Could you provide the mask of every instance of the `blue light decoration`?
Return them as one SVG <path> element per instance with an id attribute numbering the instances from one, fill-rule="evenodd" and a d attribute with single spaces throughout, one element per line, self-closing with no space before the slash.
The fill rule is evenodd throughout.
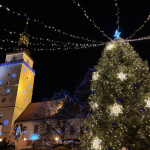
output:
<path id="1" fill-rule="evenodd" d="M 117 100 L 118 102 L 122 102 L 122 98 L 119 97 Z"/>
<path id="2" fill-rule="evenodd" d="M 26 72 L 26 69 L 24 67 L 23 71 Z"/>
<path id="3" fill-rule="evenodd" d="M 119 37 L 120 39 L 120 36 L 121 32 L 120 32 L 117 30 L 116 29 L 114 36 L 114 37 L 118 39 Z"/>
<path id="4" fill-rule="evenodd" d="M 14 79 L 16 77 L 16 73 L 13 73 L 12 76 Z"/>
<path id="5" fill-rule="evenodd" d="M 26 102 L 28 102 L 28 98 L 26 98 Z"/>
<path id="6" fill-rule="evenodd" d="M 2 132 L 0 132 L 0 137 L 2 134 Z"/>
<path id="7" fill-rule="evenodd" d="M 7 66 L 19 64 L 23 63 L 30 71 L 32 71 L 33 74 L 35 74 L 35 72 L 26 62 L 22 61 L 14 61 L 16 62 L 12 62 L 4 63 L 0 64 L 0 66 Z"/>
<path id="8" fill-rule="evenodd" d="M 116 126 L 116 122 L 113 122 L 113 126 Z"/>
<path id="9" fill-rule="evenodd" d="M 8 120 L 6 118 L 6 121 L 5 119 L 3 124 L 6 125 L 8 124 Z"/>
<path id="10" fill-rule="evenodd" d="M 26 91 L 22 90 L 22 94 L 26 93 L 24 92 Z"/>
<path id="11" fill-rule="evenodd" d="M 9 70 L 9 67 L 6 67 L 6 70 Z"/>
<path id="12" fill-rule="evenodd" d="M 32 134 L 30 138 L 30 140 L 38 140 L 39 136 L 36 134 Z"/>
<path id="13" fill-rule="evenodd" d="M 7 89 L 6 92 L 9 93 L 10 93 L 10 89 Z"/>
<path id="14" fill-rule="evenodd" d="M 3 80 L 0 80 L 0 86 L 3 82 Z"/>
<path id="15" fill-rule="evenodd" d="M 31 85 L 29 85 L 29 89 L 31 89 Z"/>
<path id="16" fill-rule="evenodd" d="M 25 129 L 23 132 L 24 136 L 27 132 Z"/>

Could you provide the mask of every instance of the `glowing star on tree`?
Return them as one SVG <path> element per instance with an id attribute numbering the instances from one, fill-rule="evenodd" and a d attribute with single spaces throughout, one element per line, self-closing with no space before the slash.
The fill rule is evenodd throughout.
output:
<path id="1" fill-rule="evenodd" d="M 96 137 L 92 140 L 91 144 L 92 143 L 91 149 L 101 149 L 101 145 L 100 145 L 102 141 L 103 140 L 101 140 L 97 137 Z"/>
<path id="2" fill-rule="evenodd" d="M 150 99 L 149 97 L 146 101 L 145 99 L 146 105 L 147 106 L 144 106 L 150 108 Z"/>
<path id="3" fill-rule="evenodd" d="M 122 105 L 120 105 L 116 103 L 110 107 L 111 114 L 116 115 L 114 116 L 118 116 L 120 113 L 124 113 L 122 112 L 123 108 Z"/>
<path id="4" fill-rule="evenodd" d="M 127 75 L 122 72 L 118 73 L 117 72 L 117 77 L 122 81 L 128 78 L 126 77 Z"/>
<path id="5" fill-rule="evenodd" d="M 100 77 L 99 76 L 98 72 L 94 72 L 92 78 L 94 79 L 92 80 L 96 80 Z"/>
<path id="6" fill-rule="evenodd" d="M 114 37 L 118 39 L 119 37 L 120 39 L 120 36 L 121 32 L 120 32 L 117 30 L 116 29 L 114 36 Z"/>

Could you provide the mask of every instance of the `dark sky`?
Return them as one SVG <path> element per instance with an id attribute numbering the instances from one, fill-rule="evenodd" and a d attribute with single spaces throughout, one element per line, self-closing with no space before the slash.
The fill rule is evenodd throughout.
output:
<path id="1" fill-rule="evenodd" d="M 40 101 L 43 97 L 50 98 L 52 97 L 54 92 L 58 92 L 62 89 L 68 90 L 73 96 L 75 89 L 80 83 L 84 79 L 85 73 L 89 68 L 97 64 L 98 59 L 101 57 L 101 53 L 104 47 L 102 45 L 101 47 L 84 49 L 62 51 L 64 50 L 50 51 L 31 51 L 31 57 L 35 60 L 34 67 L 36 72 L 34 88 L 33 93 L 33 102 Z M 33 1 L 25 0 L 27 1 L 15 0 L 16 1 L 8 0 L 1 0 L 0 5 L 3 5 L 17 12 L 26 13 L 28 17 L 37 19 L 44 23 L 55 27 L 63 31 L 76 35 L 87 37 L 90 39 L 106 42 L 108 41 L 99 31 L 92 26 L 92 23 L 87 21 L 80 10 L 76 5 L 72 3 L 72 0 L 60 0 L 38 1 Z M 119 7 L 120 11 L 120 29 L 122 38 L 126 38 L 130 36 L 133 32 L 141 26 L 146 19 L 150 12 L 149 0 L 128 0 L 122 1 L 118 0 Z M 115 0 L 77 0 L 86 11 L 87 9 L 87 14 L 94 20 L 97 25 L 101 27 L 109 37 L 113 38 L 114 33 L 117 28 L 116 23 L 116 8 L 114 4 Z M 9 39 L 18 41 L 19 35 L 7 35 L 2 31 L 4 28 L 10 31 L 15 31 L 20 33 L 24 31 L 25 26 L 26 18 L 21 16 L 13 15 L 12 13 L 8 13 L 4 8 L 0 8 L 0 40 L 8 38 Z M 51 30 L 45 28 L 41 25 L 30 20 L 29 25 L 29 32 L 30 36 L 40 37 L 44 38 L 48 38 L 52 40 L 75 42 L 80 43 L 84 41 L 74 39 L 55 32 Z M 130 43 L 135 47 L 135 49 L 144 60 L 148 59 L 150 62 L 149 52 L 150 54 L 150 41 L 145 41 L 134 42 Z M 150 22 L 148 22 L 141 31 L 136 34 L 133 38 L 141 37 L 150 35 Z M 5 52 L 10 52 L 11 50 L 4 51 L 2 49 L 0 52 L 0 62 L 4 62 L 5 56 Z M 10 47 L 17 46 L 11 44 L 6 44 L 5 47 Z M 33 41 L 31 38 L 30 42 L 40 42 L 38 41 Z M 0 47 L 4 45 L 0 41 Z"/>

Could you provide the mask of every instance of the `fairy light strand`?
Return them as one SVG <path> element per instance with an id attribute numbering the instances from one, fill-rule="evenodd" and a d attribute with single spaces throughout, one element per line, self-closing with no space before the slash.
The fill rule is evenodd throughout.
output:
<path id="1" fill-rule="evenodd" d="M 120 18 L 119 13 L 119 9 L 117 0 L 113 0 L 115 1 L 115 4 L 117 11 L 116 15 L 117 19 L 116 23 L 118 31 L 119 29 L 119 22 Z"/>
<path id="2" fill-rule="evenodd" d="M 11 13 L 18 16 L 22 16 L 26 18 L 31 20 L 32 21 L 40 24 L 44 26 L 45 28 L 50 29 L 61 34 L 68 36 L 72 38 L 79 39 L 85 41 L 96 43 L 99 43 L 99 41 L 95 40 L 90 40 L 89 38 L 81 37 L 83 36 L 78 36 L 68 33 L 56 28 L 53 26 L 47 25 L 43 22 L 42 22 L 39 20 L 28 17 L 27 14 L 24 13 L 24 14 L 16 12 L 17 11 L 14 11 L 11 9 L 2 5 L 0 5 L 0 8 L 3 8 L 7 10 L 7 12 L 13 12 Z"/>
<path id="3" fill-rule="evenodd" d="M 40 41 L 49 42 L 49 43 L 61 43 L 61 44 L 71 44 L 71 43 L 74 44 L 74 43 L 71 42 L 63 42 L 63 41 L 52 40 L 48 38 L 45 39 L 45 38 L 42 38 L 42 37 L 35 37 L 30 35 L 29 36 L 32 40 L 40 40 Z M 9 31 L 7 29 L 3 29 L 3 31 L 7 32 L 8 34 L 12 35 L 12 34 L 15 34 L 21 36 L 21 33 L 19 33 L 14 31 Z M 97 43 L 98 45 L 99 43 L 104 44 L 100 42 L 98 43 Z M 91 44 L 93 44 L 92 42 Z M 78 44 L 78 43 L 75 43 Z M 97 41 L 98 42 L 98 41 Z M 80 43 L 79 44 L 80 44 Z M 87 43 L 88 44 L 88 43 Z"/>
<path id="4" fill-rule="evenodd" d="M 136 30 L 133 32 L 134 33 L 130 35 L 127 39 L 131 39 L 135 34 L 141 30 L 150 19 L 150 15 L 148 15 L 148 16 L 141 26 Z"/>
<path id="5" fill-rule="evenodd" d="M 81 7 L 80 3 L 77 3 L 76 0 L 72 0 L 75 5 L 76 3 L 77 7 L 81 8 L 80 9 L 83 13 L 85 18 L 90 22 L 91 22 L 93 26 L 97 29 L 98 29 L 99 32 L 103 34 L 102 35 L 106 37 L 110 40 L 112 40 L 109 36 L 105 34 L 103 30 L 99 29 L 101 28 L 95 24 L 95 21 L 90 18 L 87 13 L 86 10 Z"/>

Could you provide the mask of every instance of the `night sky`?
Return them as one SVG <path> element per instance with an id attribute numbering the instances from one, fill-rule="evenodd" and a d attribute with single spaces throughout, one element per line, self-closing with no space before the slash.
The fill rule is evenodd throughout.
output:
<path id="1" fill-rule="evenodd" d="M 97 64 L 98 59 L 101 57 L 101 53 L 104 47 L 105 46 L 101 46 L 102 47 L 84 49 L 72 50 L 72 49 L 64 51 L 65 50 L 47 51 L 31 51 L 31 57 L 35 60 L 34 67 L 36 73 L 33 93 L 33 97 L 32 102 L 41 101 L 43 97 L 50 98 L 52 97 L 54 92 L 60 92 L 61 88 L 69 91 L 71 95 L 73 95 L 77 86 L 80 84 L 89 68 Z M 32 1 L 32 3 L 28 0 L 24 1 L 18 0 L 13 1 L 11 0 L 1 0 L 0 5 L 3 5 L 17 12 L 20 12 L 21 14 L 26 13 L 28 17 L 37 19 L 46 24 L 57 28 L 68 33 L 89 38 L 90 39 L 106 42 L 109 40 L 101 34 L 92 24 L 92 23 L 86 20 L 81 11 L 76 5 L 72 3 L 72 0 L 60 0 L 38 1 Z M 118 0 L 118 3 L 120 11 L 120 30 L 122 38 L 127 38 L 136 30 L 141 26 L 148 16 L 150 12 L 149 0 Z M 114 33 L 117 28 L 116 21 L 116 13 L 115 0 L 78 0 L 82 7 L 86 10 L 89 17 L 93 19 L 98 26 L 110 37 L 113 38 Z M 0 7 L 0 40 L 7 39 L 14 40 L 18 41 L 20 35 L 14 35 L 6 34 L 3 29 L 10 31 L 22 33 L 25 27 L 26 17 L 18 16 L 8 12 L 4 9 Z M 83 43 L 88 43 L 72 38 L 70 38 L 61 34 L 48 29 L 39 24 L 29 20 L 29 32 L 30 36 L 46 38 L 53 40 L 65 41 Z M 145 41 L 133 42 L 130 44 L 133 45 L 135 49 L 144 60 L 148 59 L 150 63 L 150 40 Z M 150 20 L 149 22 L 132 38 L 136 38 L 150 35 Z M 5 58 L 5 53 L 13 50 L 6 50 L 8 51 L 0 50 L 0 62 L 4 62 Z M 13 47 L 11 48 L 18 46 L 15 44 L 5 43 L 5 45 L 0 41 L 0 47 Z M 32 40 L 31 38 L 30 42 L 40 42 Z M 38 49 L 38 46 L 34 47 Z"/>

